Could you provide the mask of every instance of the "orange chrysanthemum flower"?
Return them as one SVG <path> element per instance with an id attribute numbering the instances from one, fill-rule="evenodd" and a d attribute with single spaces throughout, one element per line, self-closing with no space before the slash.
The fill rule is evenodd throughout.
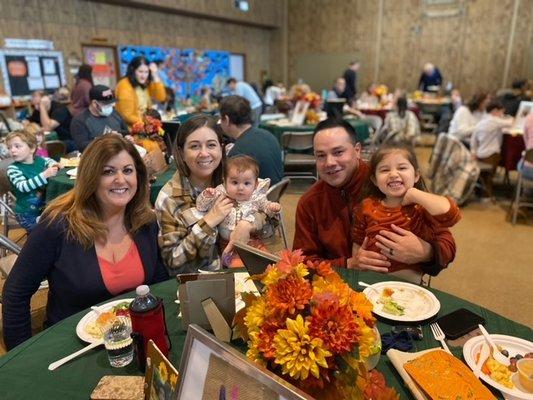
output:
<path id="1" fill-rule="evenodd" d="M 337 274 L 332 268 L 330 263 L 322 261 L 321 262 L 315 261 L 308 261 L 307 264 L 308 268 L 316 272 L 319 276 L 326 277 L 332 276 Z"/>
<path id="2" fill-rule="evenodd" d="M 313 309 L 309 319 L 310 323 L 310 334 L 314 337 L 318 337 L 322 339 L 326 348 L 334 354 L 341 354 L 351 352 L 354 346 L 358 341 L 358 328 L 355 317 L 349 306 L 341 306 L 338 301 L 333 300 L 324 300 L 317 304 Z"/>
<path id="3" fill-rule="evenodd" d="M 286 274 L 291 273 L 295 267 L 299 264 L 303 262 L 304 258 L 302 254 L 304 252 L 301 250 L 292 251 L 288 250 L 282 250 L 280 253 L 280 261 L 276 264 L 277 269 Z"/>
<path id="4" fill-rule="evenodd" d="M 364 388 L 363 393 L 365 399 L 386 400 L 398 400 L 399 396 L 397 392 L 393 389 L 387 387 L 384 377 L 380 372 L 376 370 L 372 370 L 367 374 L 366 379 L 359 377 L 357 384 L 360 387 Z"/>
<path id="5" fill-rule="evenodd" d="M 350 306 L 352 310 L 358 314 L 358 316 L 362 318 L 370 327 L 374 326 L 376 321 L 374 316 L 372 315 L 373 305 L 363 293 L 359 292 L 352 291 L 350 295 Z"/>
<path id="6" fill-rule="evenodd" d="M 271 359 L 275 358 L 276 351 L 273 340 L 278 330 L 285 328 L 285 323 L 277 320 L 273 320 L 266 322 L 262 325 L 257 337 L 258 341 L 257 347 L 260 352 L 265 359 Z"/>
<path id="7" fill-rule="evenodd" d="M 308 303 L 309 303 L 313 293 L 311 285 L 307 280 L 299 278 L 293 274 L 284 279 L 277 282 L 269 287 L 267 294 L 267 307 L 271 307 L 274 314 L 279 316 L 294 315 L 298 310 L 303 310 Z"/>

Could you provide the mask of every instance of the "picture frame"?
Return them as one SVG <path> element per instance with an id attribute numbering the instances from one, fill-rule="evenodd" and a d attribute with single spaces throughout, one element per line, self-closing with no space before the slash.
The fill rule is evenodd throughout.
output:
<path id="1" fill-rule="evenodd" d="M 298 101 L 295 106 L 293 112 L 292 116 L 291 121 L 294 125 L 303 125 L 305 120 L 306 113 L 309 107 L 309 103 L 305 101 Z"/>
<path id="2" fill-rule="evenodd" d="M 144 399 L 149 400 L 171 400 L 176 398 L 179 377 L 179 373 L 167 358 L 163 354 L 152 340 L 149 340 L 147 348 L 147 356 L 146 369 L 144 381 Z"/>
<path id="3" fill-rule="evenodd" d="M 203 400 L 215 398 L 224 398 L 229 399 L 237 397 L 242 400 L 313 400 L 313 398 L 265 368 L 253 362 L 229 345 L 222 342 L 195 324 L 190 324 L 187 334 L 180 364 L 180 376 L 176 400 L 196 399 Z"/>
<path id="4" fill-rule="evenodd" d="M 105 44 L 86 43 L 81 45 L 83 62 L 89 65 L 93 68 L 93 81 L 95 85 L 104 85 L 111 88 L 115 88 L 119 78 L 119 66 L 116 46 Z"/>

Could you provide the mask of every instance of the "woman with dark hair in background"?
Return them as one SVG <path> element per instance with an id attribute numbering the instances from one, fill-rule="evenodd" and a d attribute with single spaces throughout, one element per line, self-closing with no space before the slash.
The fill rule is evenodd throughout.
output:
<path id="1" fill-rule="evenodd" d="M 420 127 L 419 122 L 414 112 L 408 110 L 408 103 L 406 97 L 402 96 L 396 100 L 395 110 L 388 113 L 380 133 L 378 136 L 384 144 L 386 142 L 403 143 L 413 145 L 415 140 L 420 134 Z"/>
<path id="2" fill-rule="evenodd" d="M 450 123 L 448 133 L 456 137 L 462 141 L 468 143 L 476 125 L 482 118 L 485 112 L 485 110 L 490 100 L 489 94 L 481 91 L 474 94 L 467 105 L 462 105 L 456 110 Z"/>
<path id="3" fill-rule="evenodd" d="M 79 68 L 78 72 L 76 76 L 76 80 L 71 96 L 71 108 L 72 116 L 74 117 L 86 109 L 87 109 L 90 103 L 89 94 L 90 91 L 93 86 L 92 69 L 91 65 L 85 64 L 81 64 Z"/>
<path id="4" fill-rule="evenodd" d="M 165 88 L 159 77 L 157 64 L 153 63 L 149 63 L 143 55 L 132 59 L 127 68 L 126 76 L 119 81 L 116 87 L 116 96 L 117 102 L 115 108 L 130 127 L 136 122 L 141 120 L 144 112 L 148 109 L 152 107 L 152 100 L 162 103 L 166 100 L 166 93 Z"/>

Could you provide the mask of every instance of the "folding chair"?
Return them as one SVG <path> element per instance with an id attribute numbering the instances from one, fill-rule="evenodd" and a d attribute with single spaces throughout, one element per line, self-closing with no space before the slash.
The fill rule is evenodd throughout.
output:
<path id="1" fill-rule="evenodd" d="M 514 200 L 511 206 L 512 216 L 512 224 L 515 225 L 516 223 L 517 216 L 520 206 L 529 207 L 527 208 L 533 207 L 533 202 L 522 201 L 522 197 L 524 189 L 533 189 L 533 180 L 524 177 L 522 173 L 518 170 L 518 177 Z M 524 160 L 533 163 L 533 148 L 525 151 L 524 154 Z"/>
<path id="2" fill-rule="evenodd" d="M 66 155 L 66 147 L 65 143 L 59 140 L 53 140 L 46 142 L 46 148 L 49 154 L 49 157 L 57 161 L 59 161 L 60 157 Z"/>
<path id="3" fill-rule="evenodd" d="M 281 142 L 283 150 L 283 158 L 285 174 L 285 177 L 317 180 L 316 164 L 314 156 L 305 152 L 313 150 L 313 139 L 314 133 L 310 131 L 308 132 L 284 132 L 281 138 Z"/>
<path id="4" fill-rule="evenodd" d="M 274 202 L 279 202 L 282 196 L 286 190 L 290 183 L 290 179 L 286 178 L 270 187 L 267 193 L 267 200 Z M 288 244 L 287 242 L 284 223 L 284 219 L 282 211 L 279 212 L 280 218 L 280 222 L 278 227 L 280 234 L 283 239 L 285 248 L 288 248 Z"/>
<path id="5" fill-rule="evenodd" d="M 11 186 L 6 174 L 6 168 L 13 160 L 2 160 L 0 163 L 0 209 L 2 217 L 2 223 L 3 227 L 2 232 L 5 237 L 8 237 L 10 229 L 21 228 L 16 219 L 13 207 L 16 201 L 14 195 L 10 192 Z M 16 240 L 17 242 L 26 235 L 24 230 L 24 234 Z"/>

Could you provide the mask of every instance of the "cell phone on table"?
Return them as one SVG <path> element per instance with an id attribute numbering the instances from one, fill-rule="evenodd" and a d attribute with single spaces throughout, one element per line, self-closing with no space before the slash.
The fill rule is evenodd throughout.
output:
<path id="1" fill-rule="evenodd" d="M 461 308 L 437 319 L 435 322 L 437 322 L 448 339 L 456 339 L 472 331 L 477 328 L 479 324 L 485 324 L 485 319 L 469 310 Z"/>

